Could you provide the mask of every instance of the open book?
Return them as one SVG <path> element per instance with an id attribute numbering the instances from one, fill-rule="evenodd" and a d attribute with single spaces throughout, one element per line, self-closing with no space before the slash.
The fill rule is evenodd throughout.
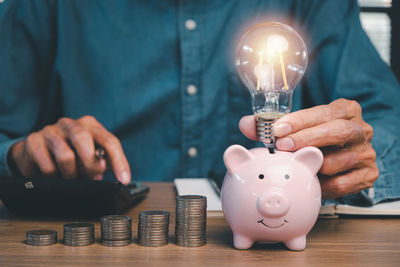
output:
<path id="1" fill-rule="evenodd" d="M 208 216 L 223 216 L 221 203 L 219 195 L 219 189 L 212 180 L 205 178 L 179 178 L 174 180 L 178 195 L 189 195 L 187 194 L 203 195 L 207 196 L 207 212 Z M 320 210 L 320 215 L 363 215 L 386 216 L 400 216 L 400 200 L 377 204 L 370 207 L 363 207 L 348 205 L 334 205 L 322 206 Z"/>
<path id="2" fill-rule="evenodd" d="M 394 201 L 376 204 L 370 207 L 363 207 L 343 204 L 322 206 L 319 213 L 321 215 L 335 215 L 333 214 L 342 215 L 370 215 L 379 216 L 377 215 L 386 216 L 400 216 L 400 200 L 396 200 L 398 201 Z"/>

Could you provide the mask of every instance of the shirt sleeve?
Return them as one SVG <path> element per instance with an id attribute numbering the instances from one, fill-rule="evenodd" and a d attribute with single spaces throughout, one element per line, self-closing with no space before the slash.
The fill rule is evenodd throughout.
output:
<path id="1" fill-rule="evenodd" d="M 380 174 L 372 189 L 363 191 L 358 195 L 371 204 L 386 200 L 400 198 L 400 165 L 398 161 L 400 153 L 399 133 L 400 129 L 400 87 L 390 69 L 382 60 L 361 27 L 359 16 L 359 9 L 356 1 L 340 0 L 331 0 L 327 1 L 307 1 L 308 5 L 304 5 L 302 23 L 308 34 L 310 53 L 310 66 L 303 85 L 303 94 L 310 105 L 325 104 L 339 98 L 349 99 L 358 101 L 362 107 L 364 120 L 372 126 L 374 130 L 372 144 L 377 154 L 377 163 Z M 347 198 L 354 199 L 354 195 Z"/>
<path id="2" fill-rule="evenodd" d="M 44 112 L 49 94 L 48 90 L 50 81 L 51 66 L 55 51 L 54 46 L 54 32 L 52 26 L 54 16 L 50 8 L 54 4 L 50 1 L 5 0 L 0 6 L 0 114 L 0 177 L 9 177 L 11 173 L 7 163 L 7 155 L 11 146 L 33 131 L 40 129 L 49 115 Z"/>

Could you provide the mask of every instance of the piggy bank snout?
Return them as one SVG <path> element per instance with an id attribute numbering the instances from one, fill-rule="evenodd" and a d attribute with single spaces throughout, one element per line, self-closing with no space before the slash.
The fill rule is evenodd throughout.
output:
<path id="1" fill-rule="evenodd" d="M 264 193 L 260 196 L 258 200 L 257 207 L 259 211 L 263 216 L 270 217 L 280 217 L 284 215 L 288 212 L 290 206 L 290 202 L 288 198 L 283 192 L 275 190 L 271 190 Z"/>

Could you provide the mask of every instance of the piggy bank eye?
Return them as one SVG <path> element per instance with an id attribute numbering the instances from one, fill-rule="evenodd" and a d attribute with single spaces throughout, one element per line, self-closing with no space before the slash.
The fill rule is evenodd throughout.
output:
<path id="1" fill-rule="evenodd" d="M 263 179 L 264 177 L 263 173 L 262 175 L 261 173 L 258 177 L 260 178 L 258 179 Z"/>
<path id="2" fill-rule="evenodd" d="M 289 174 L 285 174 L 284 177 L 286 180 L 289 180 L 290 178 Z"/>

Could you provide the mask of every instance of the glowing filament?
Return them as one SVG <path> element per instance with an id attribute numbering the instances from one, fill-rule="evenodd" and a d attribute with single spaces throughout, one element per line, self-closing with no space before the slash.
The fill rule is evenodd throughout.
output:
<path id="1" fill-rule="evenodd" d="M 281 68 L 282 76 L 284 84 L 284 90 L 288 90 L 287 80 L 284 62 L 282 52 L 287 51 L 288 49 L 289 44 L 287 40 L 283 36 L 277 35 L 273 35 L 268 38 L 267 43 L 267 51 L 270 55 L 274 55 L 278 54 L 279 56 Z"/>
<path id="2" fill-rule="evenodd" d="M 258 92 L 260 89 L 260 82 L 262 69 L 263 53 L 263 49 L 260 53 L 260 57 L 258 71 L 257 84 L 256 91 Z"/>
<path id="3" fill-rule="evenodd" d="M 284 83 L 284 86 L 285 90 L 288 90 L 288 88 L 286 74 L 282 53 L 283 52 L 279 51 L 280 62 L 281 66 L 282 75 Z"/>

